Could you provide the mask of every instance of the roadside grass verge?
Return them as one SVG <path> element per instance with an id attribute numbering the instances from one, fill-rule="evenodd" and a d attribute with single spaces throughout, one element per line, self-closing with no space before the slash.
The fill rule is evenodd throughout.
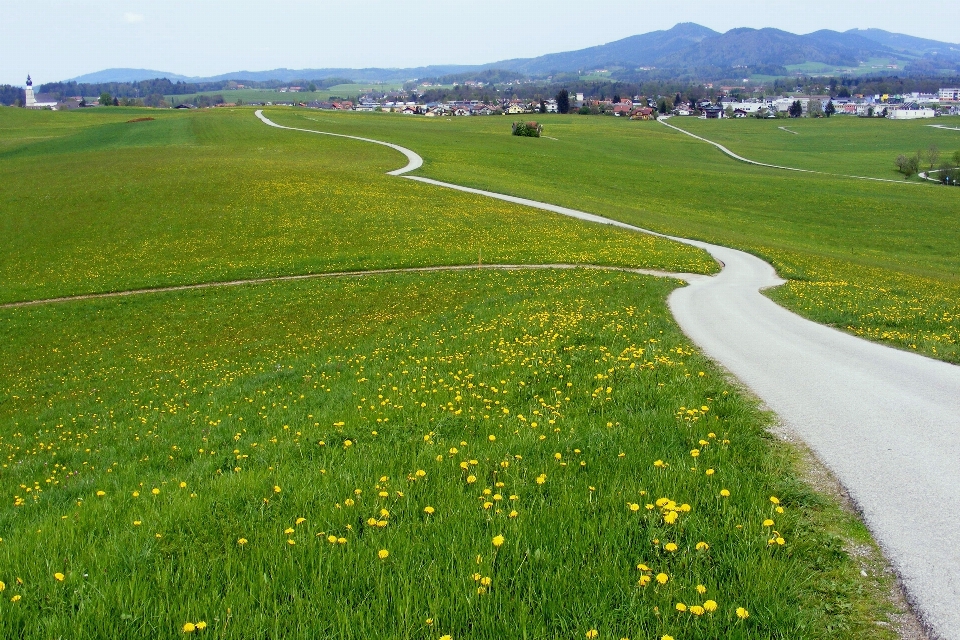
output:
<path id="1" fill-rule="evenodd" d="M 837 508 L 797 480 L 788 450 L 766 433 L 767 418 L 692 346 L 670 319 L 664 300 L 676 282 L 626 274 L 578 271 L 433 273 L 280 283 L 0 311 L 0 450 L 3 454 L 0 512 L 0 634 L 6 637 L 181 637 L 183 628 L 216 638 L 491 638 L 620 637 L 733 638 L 895 638 L 894 630 L 876 626 L 896 613 L 881 595 L 890 585 L 881 577 L 862 578 L 841 537 L 825 530 Z"/>
<path id="2" fill-rule="evenodd" d="M 598 214 L 667 233 L 709 241 L 746 250 L 769 259 L 784 277 L 799 277 L 805 282 L 788 284 L 788 289 L 810 286 L 808 272 L 819 282 L 847 281 L 848 287 L 820 287 L 815 307 L 786 292 L 777 300 L 812 319 L 834 323 L 851 332 L 897 346 L 917 345 L 918 353 L 958 362 L 960 297 L 953 294 L 960 285 L 960 231 L 955 220 L 960 190 L 929 185 L 905 186 L 766 169 L 734 161 L 710 146 L 654 122 L 631 122 L 618 118 L 551 116 L 541 118 L 551 139 L 522 140 L 511 135 L 506 118 L 425 119 L 381 114 L 346 114 L 274 108 L 266 114 L 280 124 L 384 139 L 412 148 L 426 159 L 422 174 L 440 180 L 545 201 Z M 909 142 L 908 150 L 955 134 L 914 123 L 832 118 L 828 121 L 801 121 L 802 135 L 793 136 L 775 129 L 779 121 L 740 121 L 717 126 L 730 137 L 718 140 L 749 157 L 756 149 L 738 143 L 754 136 L 770 146 L 775 135 L 787 145 L 810 145 L 807 155 L 845 166 L 844 173 L 891 160 L 890 152 Z M 911 308 L 917 300 L 930 300 L 941 313 L 917 313 Z M 757 156 L 757 160 L 772 161 L 778 157 Z M 804 142 L 816 132 L 816 143 Z M 710 126 L 702 121 L 690 126 Z"/>
<path id="3" fill-rule="evenodd" d="M 719 268 L 705 252 L 664 240 L 383 175 L 403 164 L 399 153 L 370 144 L 268 129 L 249 110 L 171 111 L 116 108 L 76 114 L 0 109 L 0 156 L 0 301 L 7 302 L 78 294 L 270 276 L 366 269 L 483 263 L 590 263 L 663 269 L 669 271 L 712 273 Z M 148 112 L 155 120 L 134 122 Z"/>

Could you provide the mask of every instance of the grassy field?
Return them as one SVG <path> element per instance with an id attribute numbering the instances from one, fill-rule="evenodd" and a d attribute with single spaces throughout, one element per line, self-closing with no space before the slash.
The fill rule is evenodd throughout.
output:
<path id="1" fill-rule="evenodd" d="M 690 344 L 671 319 L 664 302 L 677 281 L 591 270 L 376 275 L 182 291 L 0 310 L 0 492 L 0 637 L 19 637 L 413 638 L 666 638 L 895 638 L 898 607 L 890 602 L 891 580 L 863 524 L 804 483 L 796 451 L 767 434 L 768 417 Z M 374 145 L 267 128 L 248 109 L 177 112 L 107 109 L 71 114 L 0 109 L 1 299 L 347 269 L 483 262 L 589 262 L 708 272 L 717 268 L 703 251 L 384 175 L 403 162 L 398 153 Z M 607 119 L 569 118 L 557 141 L 512 138 L 506 118 L 427 120 L 275 110 L 267 114 L 282 122 L 397 140 L 423 153 L 430 176 L 533 193 L 554 202 L 589 196 L 595 206 L 619 190 L 620 215 L 637 221 L 635 190 L 663 199 L 672 187 L 643 161 L 624 164 L 617 180 L 601 179 L 617 159 L 631 157 L 654 135 L 663 145 L 686 144 L 678 133 Z M 580 152 L 551 155 L 546 144 L 565 145 L 576 133 Z M 607 170 L 593 165 L 601 144 L 609 142 Z"/>
<path id="2" fill-rule="evenodd" d="M 251 286 L 1 311 L 0 440 L 5 507 L 0 510 L 0 632 L 5 637 L 176 637 L 187 631 L 219 638 L 505 638 L 588 638 L 595 629 L 601 638 L 893 638 L 885 592 L 891 587 L 881 571 L 864 578 L 844 547 L 871 545 L 863 526 L 797 480 L 789 451 L 768 438 L 762 413 L 681 335 L 664 306 L 672 282 L 609 272 L 483 272 L 385 276 Z"/>
<path id="3" fill-rule="evenodd" d="M 752 119 L 701 120 L 697 118 L 673 118 L 670 124 L 722 144 L 736 153 L 756 161 L 832 173 L 901 180 L 905 177 L 897 171 L 895 160 L 899 154 L 910 156 L 919 151 L 925 155 L 932 144 L 941 150 L 942 161 L 947 161 L 960 147 L 960 132 L 932 128 L 931 124 L 960 127 L 960 118 L 952 117 L 906 121 L 858 118 L 844 116 L 825 119 L 758 120 Z M 797 134 L 797 136 L 779 129 L 784 126 Z"/>
<path id="4" fill-rule="evenodd" d="M 116 109 L 74 114 L 0 109 L 0 288 L 0 302 L 92 292 L 287 274 L 378 268 L 487 262 L 516 263 L 590 262 L 691 272 L 714 272 L 716 264 L 702 251 L 659 240 L 383 175 L 401 165 L 397 152 L 372 145 L 301 134 L 285 135 L 262 125 L 249 109 L 182 112 Z M 152 121 L 128 122 L 141 117 L 154 117 Z"/>
<path id="5" fill-rule="evenodd" d="M 508 118 L 406 119 L 386 114 L 337 114 L 277 110 L 268 114 L 281 124 L 387 139 L 415 149 L 427 160 L 422 173 L 437 179 L 552 202 L 686 237 L 692 237 L 745 249 L 769 259 L 791 281 L 771 295 L 808 317 L 904 348 L 960 363 L 960 230 L 955 223 L 960 190 L 928 185 L 901 185 L 786 172 L 737 163 L 706 144 L 652 122 L 640 123 L 614 118 L 553 116 L 543 117 L 546 138 L 529 140 L 510 137 Z M 788 123 L 802 133 L 795 136 L 775 129 L 778 123 L 752 119 L 730 122 L 678 121 L 749 156 L 758 149 L 737 140 L 775 150 L 777 140 L 805 151 L 795 159 L 798 167 L 822 154 L 820 165 L 889 178 L 895 154 L 934 141 L 951 153 L 956 132 L 925 128 L 922 123 L 832 118 Z M 787 152 L 756 154 L 759 161 L 794 160 Z M 845 143 L 829 142 L 822 132 L 837 131 Z M 878 142 L 876 132 L 895 132 L 895 140 Z M 959 119 L 938 118 L 942 125 Z M 818 151 L 817 143 L 830 148 Z"/>

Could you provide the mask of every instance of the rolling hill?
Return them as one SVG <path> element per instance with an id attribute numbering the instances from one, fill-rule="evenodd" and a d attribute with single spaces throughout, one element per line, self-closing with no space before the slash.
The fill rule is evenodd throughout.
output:
<path id="1" fill-rule="evenodd" d="M 164 72 L 138 69 L 111 69 L 74 78 L 78 82 L 128 82 L 160 77 L 193 82 L 232 80 L 265 81 L 288 81 L 348 76 L 358 82 L 395 82 L 496 69 L 536 76 L 592 70 L 608 67 L 632 69 L 650 67 L 681 72 L 692 69 L 785 66 L 813 63 L 854 67 L 871 58 L 887 58 L 910 62 L 937 61 L 960 65 L 960 45 L 935 41 L 876 29 L 851 30 L 844 32 L 824 30 L 802 35 L 771 28 L 736 28 L 722 34 L 695 23 L 681 23 L 670 29 L 633 36 L 609 43 L 574 51 L 553 53 L 533 58 L 503 60 L 481 65 L 440 65 L 401 69 L 377 68 L 356 69 L 336 68 L 298 69 L 277 69 L 266 71 L 238 71 L 210 77 L 192 78 Z"/>

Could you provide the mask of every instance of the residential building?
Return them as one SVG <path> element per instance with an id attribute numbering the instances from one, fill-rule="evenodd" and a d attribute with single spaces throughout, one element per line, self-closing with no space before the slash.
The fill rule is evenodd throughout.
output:
<path id="1" fill-rule="evenodd" d="M 960 101 L 960 88 L 940 88 L 938 96 L 940 101 L 944 101 L 955 102 Z"/>

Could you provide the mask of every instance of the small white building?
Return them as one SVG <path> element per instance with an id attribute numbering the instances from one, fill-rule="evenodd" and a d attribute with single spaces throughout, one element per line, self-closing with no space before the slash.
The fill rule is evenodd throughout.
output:
<path id="1" fill-rule="evenodd" d="M 936 112 L 934 109 L 926 108 L 921 108 L 917 109 L 894 109 L 888 110 L 887 118 L 897 120 L 908 120 L 915 119 L 932 118 L 936 117 Z"/>

